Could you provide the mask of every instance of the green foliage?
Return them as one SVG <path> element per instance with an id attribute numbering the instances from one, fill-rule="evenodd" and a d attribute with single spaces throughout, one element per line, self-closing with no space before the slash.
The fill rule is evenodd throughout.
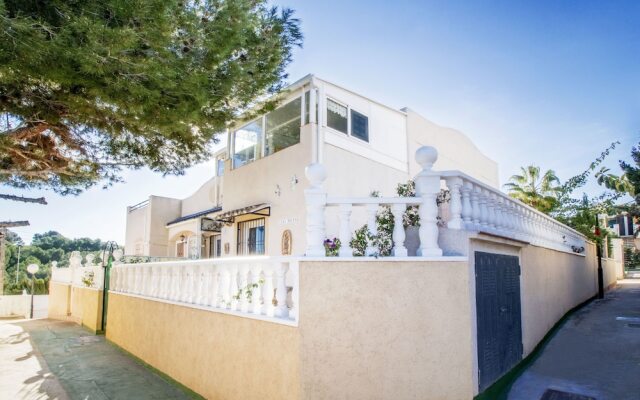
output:
<path id="1" fill-rule="evenodd" d="M 628 247 L 624 249 L 624 255 L 625 269 L 637 270 L 640 269 L 640 251 Z"/>
<path id="2" fill-rule="evenodd" d="M 548 170 L 543 174 L 538 166 L 530 165 L 526 167 L 521 167 L 521 173 L 510 176 L 510 182 L 504 185 L 510 196 L 519 200 L 543 212 L 549 212 L 557 206 L 558 196 L 561 189 L 560 182 L 558 178 L 553 170 Z"/>
<path id="3" fill-rule="evenodd" d="M 97 239 L 82 238 L 72 239 L 67 238 L 55 231 L 51 231 L 34 235 L 31 245 L 25 245 L 21 238 L 9 230 L 11 240 L 7 241 L 5 249 L 5 279 L 4 286 L 6 294 L 19 294 L 24 289 L 31 291 L 30 275 L 25 271 L 28 265 L 34 263 L 40 266 L 39 271 L 35 274 L 37 279 L 41 279 L 43 283 L 43 290 L 36 289 L 36 294 L 46 294 L 48 290 L 48 285 L 51 275 L 51 261 L 58 261 L 58 267 L 68 267 L 69 256 L 72 251 L 80 251 L 82 256 L 91 253 L 97 254 L 103 250 L 105 243 Z M 20 242 L 20 264 L 18 270 L 18 283 L 16 283 L 16 270 L 18 259 L 18 246 Z"/>
<path id="4" fill-rule="evenodd" d="M 273 7 L 265 0 L 206 0 L 200 1 L 148 0 L 126 1 L 121 0 L 31 1 L 0 0 L 0 183 L 22 188 L 47 187 L 63 194 L 76 193 L 99 182 L 109 185 L 120 180 L 120 169 L 146 167 L 164 174 L 182 174 L 185 168 L 210 157 L 210 146 L 216 135 L 250 107 L 272 109 L 275 102 L 259 103 L 268 95 L 281 90 L 287 77 L 284 69 L 292 59 L 293 48 L 302 44 L 301 24 L 290 9 Z"/>
<path id="5" fill-rule="evenodd" d="M 341 247 L 341 243 L 339 239 L 334 237 L 332 241 L 332 239 L 327 239 L 324 241 L 325 255 L 328 257 L 334 257 L 338 256 L 340 247 Z"/>

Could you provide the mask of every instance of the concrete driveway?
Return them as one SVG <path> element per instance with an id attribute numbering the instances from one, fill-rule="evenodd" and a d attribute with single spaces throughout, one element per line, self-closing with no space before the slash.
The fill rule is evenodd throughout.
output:
<path id="1" fill-rule="evenodd" d="M 186 399 L 200 398 L 146 367 L 105 340 L 104 336 L 96 336 L 73 323 L 45 319 L 23 320 L 6 320 L 0 320 L 0 399 L 19 399 L 23 400 L 46 399 L 80 399 L 84 400 L 103 399 Z"/>
<path id="2" fill-rule="evenodd" d="M 549 389 L 556 392 L 547 394 L 543 399 L 604 400 L 640 400 L 640 280 L 626 280 L 618 282 L 616 289 L 607 293 L 604 299 L 594 301 L 571 316 L 543 349 L 534 361 L 514 383 L 508 395 L 508 400 L 540 400 Z M 574 397 L 559 397 L 559 392 L 572 393 Z"/>

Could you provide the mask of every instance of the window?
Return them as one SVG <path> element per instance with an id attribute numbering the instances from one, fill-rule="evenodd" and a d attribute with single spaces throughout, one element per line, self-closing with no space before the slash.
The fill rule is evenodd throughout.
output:
<path id="1" fill-rule="evenodd" d="M 222 250 L 221 241 L 221 235 L 213 235 L 208 238 L 209 242 L 209 258 L 217 258 L 221 257 L 222 253 L 221 250 Z"/>
<path id="2" fill-rule="evenodd" d="M 351 112 L 351 135 L 357 138 L 367 142 L 369 141 L 368 128 L 368 118 L 364 115 L 352 109 Z"/>
<path id="3" fill-rule="evenodd" d="M 338 131 L 348 134 L 348 126 L 347 107 L 340 104 L 330 99 L 327 99 L 327 126 Z"/>
<path id="4" fill-rule="evenodd" d="M 248 124 L 234 132 L 234 143 L 233 166 L 236 168 L 258 159 L 260 155 L 262 144 L 262 118 Z"/>
<path id="5" fill-rule="evenodd" d="M 273 111 L 266 115 L 265 120 L 266 131 L 265 136 L 265 156 L 272 154 L 295 144 L 299 143 L 300 139 L 301 113 L 302 99 L 303 98 L 299 97 L 294 100 Z"/>
<path id="6" fill-rule="evenodd" d="M 237 255 L 254 255 L 265 254 L 265 218 L 257 219 L 238 223 L 237 251 Z"/>
<path id="7" fill-rule="evenodd" d="M 310 94 L 310 90 L 307 90 L 304 95 L 305 103 L 304 109 L 305 117 L 304 122 L 305 120 L 305 124 L 309 124 L 310 122 L 310 99 L 311 101 Z M 317 91 L 316 94 L 315 115 L 315 120 L 317 124 L 318 122 L 318 102 Z"/>
<path id="8" fill-rule="evenodd" d="M 224 172 L 224 158 L 222 157 L 220 157 L 216 159 L 216 176 L 220 177 L 223 176 Z"/>

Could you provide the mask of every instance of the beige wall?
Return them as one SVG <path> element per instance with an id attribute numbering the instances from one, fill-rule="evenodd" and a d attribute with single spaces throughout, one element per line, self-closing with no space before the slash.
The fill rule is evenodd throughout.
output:
<path id="1" fill-rule="evenodd" d="M 147 206 L 135 209 L 130 212 L 127 208 L 125 241 L 125 254 L 130 255 L 148 255 L 144 252 L 148 249 L 147 239 L 147 235 L 149 215 L 149 206 Z"/>
<path id="2" fill-rule="evenodd" d="M 98 290 L 94 289 L 77 287 L 73 286 L 71 289 L 71 319 L 77 323 L 85 327 L 94 332 L 97 332 L 101 327 L 100 325 L 102 309 L 102 290 Z"/>
<path id="3" fill-rule="evenodd" d="M 217 195 L 219 188 L 219 178 L 214 176 L 207 181 L 190 196 L 182 200 L 181 205 L 181 216 L 183 216 L 203 211 L 218 206 Z M 215 173 L 212 169 L 211 174 Z"/>
<path id="4" fill-rule="evenodd" d="M 71 285 L 52 281 L 49 282 L 48 318 L 57 319 L 68 319 L 71 312 Z"/>
<path id="5" fill-rule="evenodd" d="M 303 399 L 470 399 L 473 395 L 472 379 L 469 280 L 469 268 L 467 262 L 400 262 L 371 261 L 367 262 L 300 262 L 300 320 L 301 382 Z"/>
<path id="6" fill-rule="evenodd" d="M 292 233 L 293 254 L 302 254 L 304 250 L 305 220 L 304 215 L 304 190 L 309 186 L 304 174 L 305 167 L 311 163 L 311 133 L 310 124 L 301 128 L 301 139 L 300 143 L 258 160 L 235 169 L 226 168 L 223 186 L 224 199 L 223 212 L 245 207 L 261 203 L 271 203 L 271 216 L 267 218 L 267 252 L 271 255 L 280 255 L 282 233 L 289 228 Z M 222 254 L 226 256 L 236 255 L 236 248 L 237 224 L 223 228 L 222 235 L 223 249 L 225 243 L 229 243 L 230 254 Z M 293 186 L 291 182 L 295 175 L 299 182 Z M 280 186 L 280 195 L 276 194 L 276 185 Z M 259 218 L 257 216 L 248 216 L 243 219 Z M 225 165 L 230 166 L 230 161 Z"/>
<path id="7" fill-rule="evenodd" d="M 410 176 L 414 176 L 421 170 L 414 158 L 415 151 L 421 146 L 434 146 L 438 151 L 438 159 L 434 166 L 434 170 L 459 170 L 481 181 L 494 187 L 499 188 L 498 164 L 482 153 L 466 135 L 454 129 L 442 127 L 428 120 L 410 109 L 404 109 L 407 113 L 407 121 L 409 164 Z"/>
<path id="8" fill-rule="evenodd" d="M 296 328 L 272 323 L 142 299 L 130 296 L 111 293 L 109 297 L 107 339 L 148 363 L 208 399 L 270 399 L 277 400 L 301 398 L 299 391 L 299 336 Z"/>

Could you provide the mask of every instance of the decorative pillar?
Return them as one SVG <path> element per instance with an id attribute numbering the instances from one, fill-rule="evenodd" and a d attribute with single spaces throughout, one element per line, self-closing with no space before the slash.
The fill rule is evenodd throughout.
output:
<path id="1" fill-rule="evenodd" d="M 461 214 L 462 212 L 461 188 L 463 184 L 462 178 L 458 177 L 447 177 L 445 179 L 447 186 L 449 189 L 451 198 L 449 206 L 450 215 L 450 219 L 447 224 L 448 229 L 452 229 L 459 230 L 463 228 L 463 222 Z"/>
<path id="2" fill-rule="evenodd" d="M 415 158 L 417 162 L 422 168 L 421 172 L 414 179 L 416 186 L 416 194 L 422 199 L 419 207 L 420 225 L 419 230 L 420 246 L 418 250 L 418 256 L 442 256 L 442 251 L 438 245 L 438 228 L 437 223 L 438 207 L 436 202 L 437 196 L 440 191 L 440 177 L 438 173 L 432 170 L 433 164 L 437 161 L 438 154 L 435 148 L 428 146 L 422 146 L 416 151 Z"/>
<path id="3" fill-rule="evenodd" d="M 368 222 L 367 226 L 369 233 L 372 237 L 376 237 L 378 233 L 377 228 L 377 215 L 379 204 L 375 203 L 376 204 L 368 204 L 366 207 L 368 218 Z M 366 249 L 366 256 L 370 256 L 376 253 L 377 249 L 372 242 L 368 241 L 368 245 Z"/>
<path id="4" fill-rule="evenodd" d="M 310 187 L 304 191 L 306 206 L 306 256 L 315 257 L 325 257 L 325 250 L 324 246 L 325 234 L 325 209 L 327 196 L 322 187 L 322 183 L 326 180 L 326 171 L 323 165 L 315 163 L 310 165 L 305 168 L 305 174 L 310 183 Z"/>
<path id="5" fill-rule="evenodd" d="M 392 235 L 393 243 L 392 255 L 396 257 L 406 257 L 408 253 L 407 249 L 404 244 L 405 240 L 405 232 L 403 222 L 403 217 L 408 205 L 400 203 L 401 204 L 392 204 L 391 209 L 394 219 L 394 226 Z"/>
<path id="6" fill-rule="evenodd" d="M 462 212 L 461 214 L 463 222 L 463 227 L 467 229 L 473 228 L 474 225 L 473 220 L 473 210 L 471 198 L 472 192 L 473 187 L 471 182 L 465 181 L 460 189 L 462 198 Z"/>
<path id="7" fill-rule="evenodd" d="M 350 220 L 352 211 L 352 204 L 340 204 L 339 209 L 339 215 L 340 227 L 339 236 L 340 242 L 339 257 L 353 257 L 353 251 L 350 245 L 352 235 L 351 230 L 351 224 Z"/>

